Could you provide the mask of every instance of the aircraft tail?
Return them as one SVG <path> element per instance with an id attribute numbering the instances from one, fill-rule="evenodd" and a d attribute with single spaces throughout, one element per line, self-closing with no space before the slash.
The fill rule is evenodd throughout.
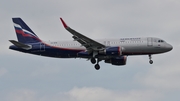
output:
<path id="1" fill-rule="evenodd" d="M 41 41 L 38 37 L 26 24 L 21 18 L 12 18 L 14 25 L 15 30 L 17 37 L 18 41 L 22 43 L 32 43 L 41 42 Z"/>

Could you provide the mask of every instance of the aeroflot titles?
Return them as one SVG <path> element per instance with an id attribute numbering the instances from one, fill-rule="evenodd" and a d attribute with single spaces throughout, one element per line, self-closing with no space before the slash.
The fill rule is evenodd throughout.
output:
<path id="1" fill-rule="evenodd" d="M 119 40 L 141 40 L 141 38 L 122 38 Z"/>

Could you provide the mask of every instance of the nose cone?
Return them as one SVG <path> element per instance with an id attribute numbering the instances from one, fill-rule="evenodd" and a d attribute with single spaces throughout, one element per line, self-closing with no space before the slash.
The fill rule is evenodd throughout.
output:
<path id="1" fill-rule="evenodd" d="M 173 48 L 173 46 L 169 44 L 168 44 L 166 48 L 167 48 L 168 51 L 171 51 Z"/>

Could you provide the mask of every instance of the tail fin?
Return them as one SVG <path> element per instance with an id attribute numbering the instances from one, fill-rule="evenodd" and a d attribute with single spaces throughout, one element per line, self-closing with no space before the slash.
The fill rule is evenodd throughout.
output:
<path id="1" fill-rule="evenodd" d="M 41 41 L 38 37 L 26 24 L 21 18 L 12 18 L 14 25 L 15 31 L 19 42 L 24 43 L 32 43 L 41 42 Z"/>

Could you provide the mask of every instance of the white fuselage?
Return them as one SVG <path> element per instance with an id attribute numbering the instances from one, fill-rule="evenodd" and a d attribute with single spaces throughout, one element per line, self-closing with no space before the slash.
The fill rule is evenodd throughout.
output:
<path id="1" fill-rule="evenodd" d="M 98 42 L 108 47 L 111 46 L 111 47 L 116 46 L 122 47 L 124 55 L 139 55 L 150 54 L 154 54 L 163 53 L 171 50 L 172 48 L 172 46 L 164 41 L 158 38 L 148 37 L 144 37 L 146 38 L 127 38 L 113 39 L 99 40 L 95 40 Z M 65 41 L 57 42 L 53 42 L 47 41 L 49 42 L 44 42 L 52 46 L 56 47 L 72 49 L 79 49 L 86 50 L 86 48 L 76 41 Z"/>

